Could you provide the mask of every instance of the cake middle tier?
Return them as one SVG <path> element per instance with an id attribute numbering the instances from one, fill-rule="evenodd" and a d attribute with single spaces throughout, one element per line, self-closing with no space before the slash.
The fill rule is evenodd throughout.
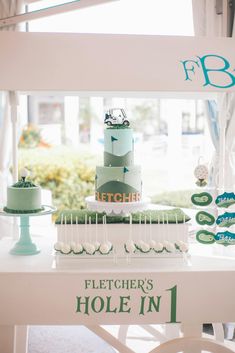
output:
<path id="1" fill-rule="evenodd" d="M 111 202 L 129 202 L 140 201 L 141 197 L 142 188 L 141 173 L 141 167 L 133 165 L 126 167 L 110 167 L 96 166 L 96 181 L 95 185 L 96 193 L 96 200 L 100 201 Z"/>

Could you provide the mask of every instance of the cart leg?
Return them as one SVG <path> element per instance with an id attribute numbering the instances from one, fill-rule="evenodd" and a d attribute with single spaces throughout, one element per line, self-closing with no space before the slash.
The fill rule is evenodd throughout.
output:
<path id="1" fill-rule="evenodd" d="M 23 325 L 19 326 L 15 326 L 15 347 L 14 353 L 27 353 L 28 351 L 28 326 L 24 326 Z"/>
<path id="2" fill-rule="evenodd" d="M 184 337 L 188 337 L 201 338 L 202 336 L 202 324 L 182 324 L 181 328 L 183 333 Z M 197 348 L 190 348 L 190 350 L 185 350 L 185 353 L 202 353 L 200 352 L 202 351 Z"/>
<path id="3" fill-rule="evenodd" d="M 13 326 L 0 326 L 0 353 L 14 353 L 14 345 L 15 327 Z"/>

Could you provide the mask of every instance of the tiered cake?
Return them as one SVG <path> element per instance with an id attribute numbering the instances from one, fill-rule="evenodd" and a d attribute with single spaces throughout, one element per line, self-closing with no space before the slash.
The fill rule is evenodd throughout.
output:
<path id="1" fill-rule="evenodd" d="M 96 190 L 95 197 L 97 201 L 108 202 L 135 202 L 141 200 L 142 187 L 141 174 L 141 167 L 134 164 L 134 145 L 133 130 L 127 126 L 119 124 L 106 128 L 104 132 L 104 166 L 96 166 L 96 173 L 95 188 Z"/>

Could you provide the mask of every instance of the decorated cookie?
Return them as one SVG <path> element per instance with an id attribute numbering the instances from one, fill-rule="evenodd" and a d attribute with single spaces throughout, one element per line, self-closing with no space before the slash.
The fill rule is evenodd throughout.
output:
<path id="1" fill-rule="evenodd" d="M 205 192 L 203 192 L 198 194 L 194 194 L 191 196 L 191 200 L 194 205 L 199 206 L 205 206 L 209 205 L 212 201 L 212 197 L 209 193 Z"/>
<path id="2" fill-rule="evenodd" d="M 229 232 L 230 231 L 227 231 L 223 232 L 219 232 L 215 235 L 214 239 L 215 238 L 216 243 L 226 246 L 233 245 L 235 245 L 235 233 Z"/>
<path id="3" fill-rule="evenodd" d="M 232 205 L 235 204 L 235 195 L 232 191 L 231 193 L 224 192 L 224 193 L 220 195 L 216 198 L 215 202 L 218 207 L 223 207 L 227 208 Z"/>
<path id="4" fill-rule="evenodd" d="M 221 215 L 217 218 L 216 223 L 219 227 L 229 227 L 235 224 L 235 213 L 233 213 L 225 212 L 225 213 Z"/>
<path id="5" fill-rule="evenodd" d="M 197 241 L 203 244 L 213 244 L 215 241 L 215 237 L 214 233 L 211 232 L 206 230 L 200 230 L 196 233 L 196 237 Z"/>
<path id="6" fill-rule="evenodd" d="M 196 220 L 199 225 L 209 225 L 209 226 L 213 225 L 215 221 L 215 217 L 207 212 L 203 211 L 201 211 L 196 214 Z"/>

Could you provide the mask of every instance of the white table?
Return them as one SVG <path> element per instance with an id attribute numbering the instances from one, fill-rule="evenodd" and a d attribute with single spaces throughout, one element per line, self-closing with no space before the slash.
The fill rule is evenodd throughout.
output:
<path id="1" fill-rule="evenodd" d="M 24 351 L 25 325 L 85 325 L 116 348 L 122 353 L 133 352 L 122 342 L 127 325 L 135 324 L 142 325 L 172 323 L 171 327 L 181 324 L 185 337 L 176 339 L 163 344 L 151 352 L 177 352 L 176 347 L 189 347 L 190 353 L 199 351 L 200 346 L 217 349 L 212 351 L 221 353 L 232 352 L 223 348 L 218 341 L 216 347 L 213 342 L 200 339 L 202 323 L 235 322 L 235 249 L 224 249 L 214 246 L 207 248 L 199 244 L 191 246 L 192 255 L 187 265 L 182 259 L 133 259 L 129 265 L 123 258 L 116 265 L 110 258 L 97 261 L 75 260 L 73 266 L 68 265 L 57 269 L 52 249 L 55 237 L 55 229 L 51 227 L 45 235 L 38 236 L 33 239 L 42 249 L 41 253 L 35 256 L 21 257 L 13 256 L 8 253 L 13 244 L 13 240 L 6 238 L 0 239 L 0 353 L 13 353 L 14 337 L 17 344 L 15 352 L 20 353 Z M 99 325 L 124 325 L 124 331 L 120 330 L 120 340 L 116 340 Z"/>

